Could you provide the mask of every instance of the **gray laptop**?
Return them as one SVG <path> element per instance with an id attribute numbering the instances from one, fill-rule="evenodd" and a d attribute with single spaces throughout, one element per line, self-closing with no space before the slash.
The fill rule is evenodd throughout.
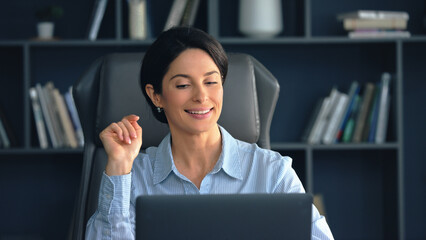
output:
<path id="1" fill-rule="evenodd" d="M 273 239 L 311 239 L 311 225 L 312 195 L 308 194 L 237 194 L 233 195 L 177 195 L 143 196 L 137 197 L 136 210 L 136 240 L 155 239 L 242 239 L 246 240 Z"/>

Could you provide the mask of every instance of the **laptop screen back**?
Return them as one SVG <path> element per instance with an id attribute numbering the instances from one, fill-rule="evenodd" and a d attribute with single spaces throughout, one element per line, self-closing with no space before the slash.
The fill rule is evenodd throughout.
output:
<path id="1" fill-rule="evenodd" d="M 247 240 L 254 239 L 311 239 L 311 226 L 312 196 L 308 194 L 237 194 L 233 195 L 177 195 L 143 196 L 138 197 L 136 205 L 136 240 L 149 239 L 243 239 Z"/>

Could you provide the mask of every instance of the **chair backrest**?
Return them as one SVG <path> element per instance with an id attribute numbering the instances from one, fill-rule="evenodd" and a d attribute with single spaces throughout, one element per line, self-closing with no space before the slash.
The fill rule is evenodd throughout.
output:
<path id="1" fill-rule="evenodd" d="M 143 142 L 142 149 L 152 146 L 157 146 L 169 131 L 167 125 L 156 120 L 142 93 L 139 82 L 139 73 L 144 53 L 117 53 L 104 56 L 96 60 L 73 87 L 73 95 L 83 129 L 85 141 L 82 175 L 79 194 L 76 205 L 70 234 L 72 239 L 84 239 L 86 223 L 96 209 L 100 182 L 108 158 L 98 137 L 100 132 L 111 123 L 119 121 L 124 115 L 135 114 L 141 117 L 140 124 L 143 129 Z M 223 109 L 218 123 L 222 126 L 236 138 L 251 143 L 255 143 L 264 148 L 270 148 L 269 130 L 279 93 L 279 84 L 275 77 L 260 63 L 248 54 L 228 54 L 229 60 L 228 75 L 224 87 Z"/>

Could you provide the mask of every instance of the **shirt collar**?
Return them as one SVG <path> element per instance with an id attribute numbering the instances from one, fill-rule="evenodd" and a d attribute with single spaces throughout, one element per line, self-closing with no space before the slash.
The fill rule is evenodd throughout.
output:
<path id="1" fill-rule="evenodd" d="M 217 163 L 212 171 L 214 173 L 216 173 L 223 169 L 225 173 L 234 178 L 241 180 L 243 179 L 242 177 L 241 164 L 238 149 L 238 144 L 237 140 L 230 135 L 223 127 L 219 126 L 221 132 L 222 138 L 222 151 Z M 170 132 L 162 141 L 158 147 L 155 158 L 153 179 L 155 184 L 162 182 L 169 175 L 172 170 L 173 172 L 174 165 L 170 141 Z"/>

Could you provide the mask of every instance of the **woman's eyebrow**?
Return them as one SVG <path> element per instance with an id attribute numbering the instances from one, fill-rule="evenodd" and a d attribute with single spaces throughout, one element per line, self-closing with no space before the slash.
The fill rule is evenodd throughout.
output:
<path id="1" fill-rule="evenodd" d="M 186 74 L 177 74 L 173 76 L 168 80 L 171 80 L 178 77 L 189 78 L 190 78 L 190 76 Z"/>
<path id="2" fill-rule="evenodd" d="M 214 70 L 209 72 L 208 72 L 203 75 L 205 76 L 209 76 L 215 73 L 219 75 L 220 75 L 219 72 L 218 72 Z"/>
<path id="3" fill-rule="evenodd" d="M 168 80 L 171 80 L 177 77 L 190 78 L 190 76 L 186 74 L 177 74 L 173 76 Z M 212 71 L 210 71 L 204 74 L 203 76 L 209 76 L 216 73 L 216 74 L 220 75 L 218 71 L 214 70 Z"/>

